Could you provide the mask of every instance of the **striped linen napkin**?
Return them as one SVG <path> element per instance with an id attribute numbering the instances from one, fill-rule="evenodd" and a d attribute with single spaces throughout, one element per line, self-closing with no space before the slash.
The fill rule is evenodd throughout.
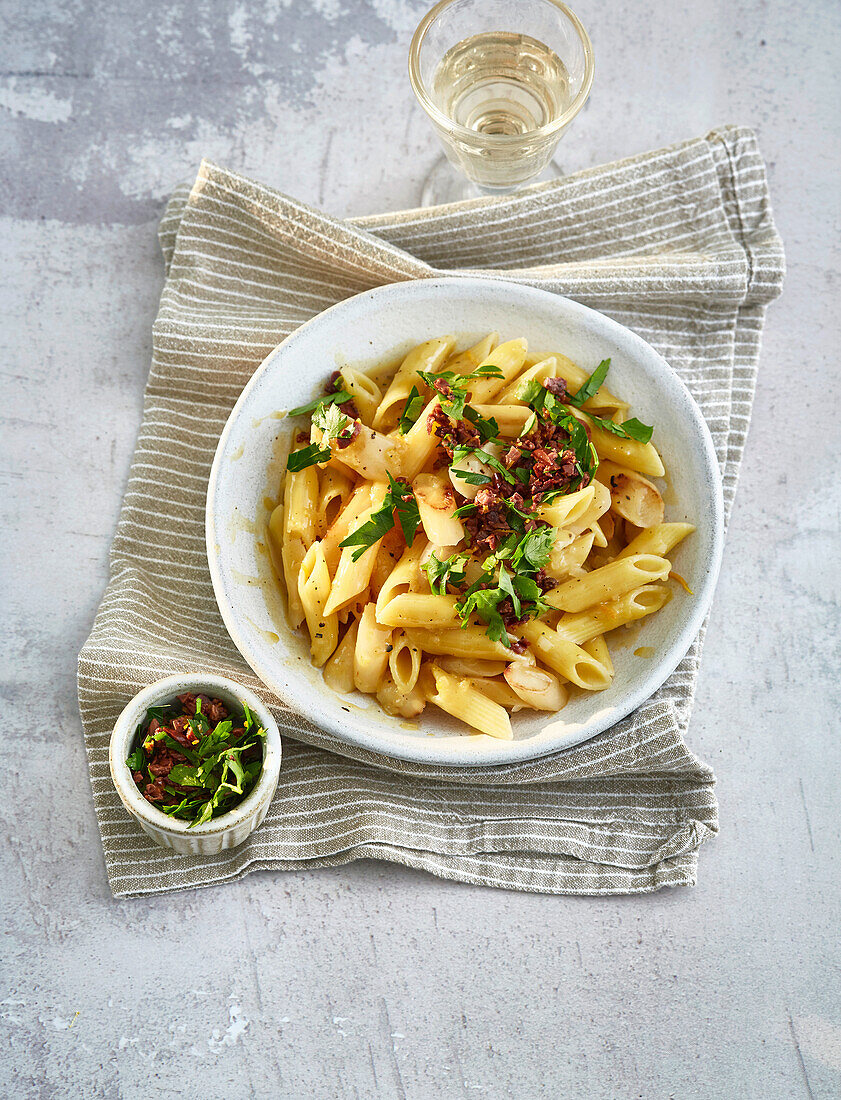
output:
<path id="1" fill-rule="evenodd" d="M 580 173 L 517 195 L 340 222 L 246 178 L 204 162 L 193 186 L 177 190 L 159 229 L 168 273 L 154 330 L 154 350 L 139 438 L 111 556 L 111 579 L 79 661 L 79 696 L 96 811 L 113 895 L 139 895 L 219 883 L 259 870 L 339 865 L 361 858 L 381 858 L 472 883 L 551 893 L 632 893 L 695 883 L 698 847 L 719 829 L 712 773 L 685 745 L 702 638 L 656 695 L 623 722 L 584 745 L 531 762 L 477 769 L 424 766 L 380 757 L 338 742 L 280 704 L 255 678 L 230 641 L 216 607 L 205 556 L 204 509 L 207 478 L 219 434 L 243 386 L 269 351 L 300 324 L 338 300 L 384 283 L 461 272 L 514 279 L 593 305 L 636 331 L 664 355 L 694 394 L 708 422 L 721 466 L 727 513 L 732 505 L 750 414 L 765 307 L 780 292 L 785 261 L 770 209 L 763 163 L 750 130 L 728 128 L 699 139 Z M 285 739 L 281 782 L 265 823 L 239 848 L 211 857 L 184 857 L 155 846 L 125 813 L 110 783 L 108 739 L 118 712 L 138 689 L 169 673 L 197 670 L 220 672 L 250 686 L 271 704 Z"/>

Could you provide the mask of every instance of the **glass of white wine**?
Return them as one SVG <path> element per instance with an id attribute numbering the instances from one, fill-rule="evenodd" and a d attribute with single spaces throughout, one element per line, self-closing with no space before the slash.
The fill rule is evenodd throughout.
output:
<path id="1" fill-rule="evenodd" d="M 409 52 L 409 73 L 414 93 L 436 128 L 447 156 L 435 167 L 424 188 L 423 204 L 448 201 L 474 193 L 511 193 L 532 181 L 548 168 L 560 138 L 589 96 L 594 71 L 593 50 L 587 33 L 576 15 L 560 0 L 441 0 L 423 19 L 414 34 Z M 449 165 L 463 172 L 470 184 L 455 176 Z"/>

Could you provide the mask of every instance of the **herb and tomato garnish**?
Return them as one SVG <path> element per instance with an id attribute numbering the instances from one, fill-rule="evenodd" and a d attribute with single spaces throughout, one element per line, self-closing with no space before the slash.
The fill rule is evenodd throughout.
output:
<path id="1" fill-rule="evenodd" d="M 232 711 L 218 699 L 201 694 L 186 693 L 178 696 L 171 703 L 148 708 L 145 719 L 137 728 L 133 749 L 126 762 L 143 797 L 168 816 L 189 821 L 192 828 L 234 809 L 252 790 L 262 771 L 266 732 L 243 702 L 240 710 Z"/>

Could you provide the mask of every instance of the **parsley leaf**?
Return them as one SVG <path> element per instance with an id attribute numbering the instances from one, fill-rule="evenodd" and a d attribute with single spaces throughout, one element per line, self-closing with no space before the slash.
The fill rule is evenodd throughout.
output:
<path id="1" fill-rule="evenodd" d="M 327 406 L 331 404 L 339 405 L 351 400 L 352 395 L 344 389 L 340 391 L 320 396 L 305 405 L 299 406 L 289 411 L 288 416 L 292 417 L 312 412 L 320 406 Z"/>
<path id="2" fill-rule="evenodd" d="M 312 424 L 323 432 L 322 445 L 327 443 L 338 438 L 350 425 L 352 421 L 334 405 L 317 407 L 312 416 Z"/>
<path id="3" fill-rule="evenodd" d="M 142 747 L 137 747 L 129 756 L 126 762 L 129 768 L 133 772 L 138 771 L 143 769 L 146 763 L 146 759 Z"/>
<path id="4" fill-rule="evenodd" d="M 404 436 L 415 423 L 423 410 L 425 406 L 425 398 L 421 395 L 416 387 L 412 386 L 398 424 L 400 434 Z"/>
<path id="5" fill-rule="evenodd" d="M 510 597 L 512 601 L 514 612 L 517 617 L 521 616 L 522 608 L 518 594 L 513 584 L 511 575 L 506 570 L 504 564 L 500 564 L 498 576 L 498 586 L 500 591 L 505 595 Z"/>
<path id="6" fill-rule="evenodd" d="M 389 472 L 389 487 L 381 507 L 372 513 L 368 520 L 348 536 L 339 544 L 341 548 L 359 547 L 352 556 L 352 560 L 356 561 L 372 546 L 382 538 L 395 524 L 395 512 L 408 547 L 412 544 L 420 519 L 417 502 L 409 486 L 404 483 L 396 482 Z M 403 499 L 406 495 L 410 496 L 408 500 Z"/>
<path id="7" fill-rule="evenodd" d="M 451 468 L 451 474 L 458 479 L 472 485 L 482 486 L 491 482 L 491 477 L 483 473 Z"/>
<path id="8" fill-rule="evenodd" d="M 568 403 L 580 408 L 584 403 L 596 394 L 606 378 L 612 360 L 609 358 L 602 361 L 596 368 L 575 394 L 568 395 L 567 399 Z"/>
<path id="9" fill-rule="evenodd" d="M 496 457 L 482 449 L 473 449 L 469 447 L 459 446 L 454 449 L 453 456 L 453 463 L 457 463 L 470 456 L 476 457 L 484 464 L 498 473 L 509 483 L 514 484 L 515 478 Z M 454 471 L 458 476 L 462 476 L 460 471 Z M 469 482 L 475 484 L 477 482 Z"/>
<path id="10" fill-rule="evenodd" d="M 512 559 L 512 566 L 517 572 L 524 566 L 536 571 L 545 567 L 548 562 L 555 544 L 556 538 L 555 530 L 550 527 L 539 527 L 527 534 L 518 545 Z"/>
<path id="11" fill-rule="evenodd" d="M 432 593 L 439 595 L 445 595 L 448 583 L 458 587 L 463 584 L 466 578 L 465 571 L 465 566 L 469 559 L 467 555 L 461 554 L 455 554 L 445 559 L 439 559 L 433 552 L 423 567 L 428 579 Z"/>
<path id="12" fill-rule="evenodd" d="M 620 424 L 608 419 L 598 417 L 584 410 L 585 414 L 601 429 L 623 438 L 629 438 L 644 443 L 649 442 L 653 433 L 653 427 L 642 424 L 637 418 L 632 418 Z"/>
<path id="13" fill-rule="evenodd" d="M 287 470 L 291 472 L 297 472 L 314 465 L 328 460 L 331 456 L 330 448 L 322 448 L 315 444 L 311 444 L 289 454 L 287 461 Z"/>
<path id="14" fill-rule="evenodd" d="M 389 478 L 391 489 L 391 494 L 398 521 L 408 547 L 412 545 L 417 528 L 420 523 L 420 515 L 417 501 L 410 487 L 404 483 L 396 483 L 389 472 Z M 406 495 L 410 496 L 408 500 L 403 499 Z"/>
<path id="15" fill-rule="evenodd" d="M 456 609 L 463 621 L 462 626 L 466 625 L 470 615 L 476 613 L 487 625 L 486 634 L 493 640 L 510 647 L 511 641 L 501 616 L 498 610 L 498 604 L 506 597 L 506 593 L 498 589 L 478 589 L 466 595 L 465 599 L 456 605 Z"/>
<path id="16" fill-rule="evenodd" d="M 493 442 L 499 442 L 499 427 L 498 423 L 494 417 L 486 418 L 469 406 L 466 406 L 464 410 L 464 417 L 475 426 L 479 434 L 482 443 Z"/>
<path id="17" fill-rule="evenodd" d="M 381 539 L 394 525 L 393 511 L 394 507 L 388 496 L 382 506 L 371 514 L 368 520 L 348 536 L 339 544 L 341 548 L 359 547 L 351 557 L 355 563 L 367 550 Z"/>
<path id="18" fill-rule="evenodd" d="M 441 407 L 452 419 L 459 420 L 465 415 L 465 407 L 467 399 L 467 391 L 469 382 L 476 379 L 494 377 L 504 380 L 504 376 L 499 367 L 489 363 L 482 365 L 473 372 L 464 375 L 449 371 L 437 373 L 419 371 L 417 372 L 424 382 L 438 394 Z M 450 391 L 450 396 L 436 390 L 435 381 L 442 381 Z"/>
<path id="19" fill-rule="evenodd" d="M 540 381 L 533 379 L 524 383 L 521 387 L 518 395 L 519 399 L 532 408 L 533 411 L 538 412 L 543 408 L 549 391 L 544 387 Z"/>
<path id="20" fill-rule="evenodd" d="M 628 437 L 637 441 L 644 443 L 648 443 L 653 433 L 653 427 L 642 423 L 636 418 L 630 418 L 621 424 L 622 429 Z"/>

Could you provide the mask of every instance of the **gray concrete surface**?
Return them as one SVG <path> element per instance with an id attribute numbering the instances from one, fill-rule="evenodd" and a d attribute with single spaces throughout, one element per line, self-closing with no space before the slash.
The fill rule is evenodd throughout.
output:
<path id="1" fill-rule="evenodd" d="M 718 771 L 723 833 L 702 855 L 698 888 L 637 899 L 548 898 L 474 889 L 373 862 L 333 871 L 255 876 L 229 887 L 117 904 L 108 894 L 88 783 L 74 691 L 75 660 L 105 583 L 109 548 L 138 424 L 161 269 L 154 226 L 168 191 L 207 155 L 341 215 L 411 205 L 438 151 L 427 120 L 413 104 L 404 69 L 408 41 L 425 3 L 399 0 L 0 0 L 0 133 L 3 611 L 3 710 L 0 793 L 3 917 L 1 1091 L 11 1097 L 439 1098 L 484 1097 L 827 1098 L 841 1095 L 838 830 L 839 312 L 839 7 L 835 0 L 806 0 L 796 7 L 771 0 L 579 0 L 574 5 L 593 34 L 598 70 L 590 105 L 568 136 L 560 158 L 570 170 L 698 134 L 728 120 L 757 126 L 791 268 L 784 296 L 769 315 L 756 409 L 701 676 L 691 743 Z"/>

